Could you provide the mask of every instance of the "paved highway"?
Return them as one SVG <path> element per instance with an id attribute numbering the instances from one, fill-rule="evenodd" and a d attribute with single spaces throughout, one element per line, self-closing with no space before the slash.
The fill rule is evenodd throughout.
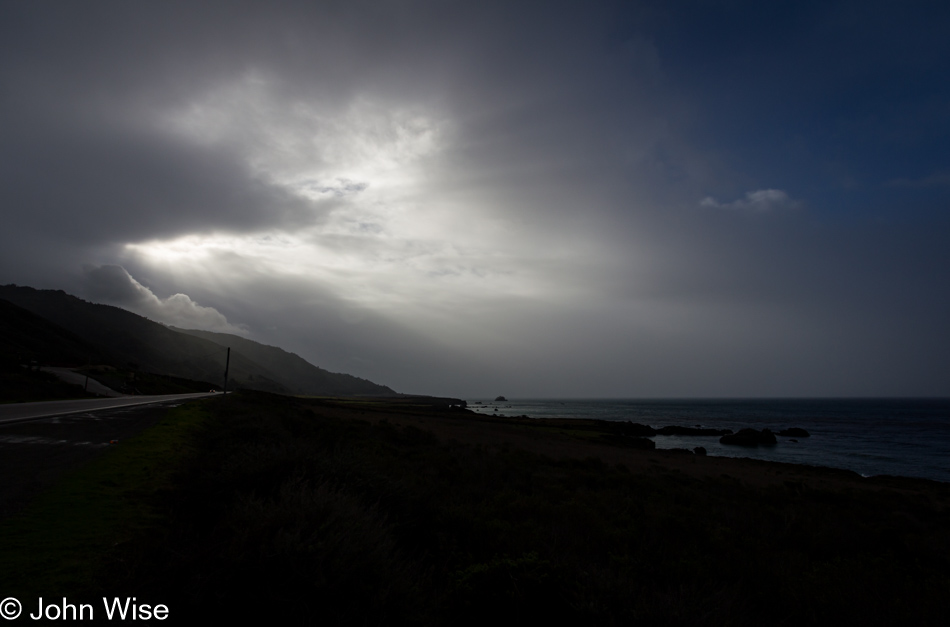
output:
<path id="1" fill-rule="evenodd" d="M 117 398 L 95 399 L 87 399 L 25 403 L 0 404 L 0 424 L 21 422 L 56 416 L 138 405 L 143 405 L 171 401 L 187 400 L 216 395 L 213 393 L 191 393 L 187 394 L 129 396 Z"/>
<path id="2" fill-rule="evenodd" d="M 171 407 L 191 399 L 213 395 L 207 393 L 129 397 L 118 399 L 96 399 L 0 405 L 3 418 L 0 422 L 0 519 L 18 511 L 65 473 L 83 464 L 113 446 L 118 446 L 161 420 Z"/>

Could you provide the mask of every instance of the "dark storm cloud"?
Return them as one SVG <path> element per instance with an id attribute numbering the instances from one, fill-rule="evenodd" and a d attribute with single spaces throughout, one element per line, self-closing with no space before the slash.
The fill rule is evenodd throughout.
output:
<path id="1" fill-rule="evenodd" d="M 0 233 L 0 280 L 67 289 L 195 326 L 233 325 L 324 365 L 415 392 L 486 393 L 509 382 L 534 395 L 646 395 L 947 393 L 935 374 L 948 368 L 950 300 L 945 289 L 947 216 L 948 55 L 941 10 L 919 7 L 899 11 L 889 3 L 531 2 L 117 2 L 5 3 L 0 18 L 0 199 L 6 227 Z M 183 238 L 185 244 L 152 250 L 140 245 Z"/>
<path id="2" fill-rule="evenodd" d="M 107 265 L 99 267 L 87 267 L 86 272 L 88 286 L 87 291 L 94 298 L 106 302 L 124 306 L 136 306 L 143 300 L 144 293 L 140 286 L 131 277 L 125 269 L 116 265 Z"/>
<path id="3" fill-rule="evenodd" d="M 557 12 L 503 9 L 499 2 L 474 11 L 463 3 L 372 3 L 372 12 L 362 5 L 283 3 L 278 11 L 266 3 L 245 3 L 236 11 L 232 3 L 173 3 L 137 5 L 104 2 L 87 5 L 60 3 L 48 12 L 14 7 L 5 22 L 2 73 L 5 84 L 2 202 L 16 208 L 28 225 L 82 235 L 91 242 L 122 241 L 206 230 L 242 230 L 274 225 L 285 228 L 318 218 L 322 210 L 259 178 L 234 156 L 232 145 L 196 145 L 156 128 L 149 116 L 163 107 L 187 107 L 197 93 L 256 69 L 272 73 L 269 88 L 279 92 L 275 100 L 318 97 L 341 105 L 368 88 L 395 100 L 423 97 L 450 101 L 465 119 L 466 131 L 483 146 L 467 143 L 471 172 L 492 175 L 499 151 L 529 171 L 552 154 L 584 163 L 589 174 L 616 155 L 603 152 L 603 129 L 591 123 L 607 109 L 625 105 L 622 90 L 605 89 L 589 71 L 611 56 L 584 41 L 594 35 L 590 25 L 606 18 L 602 9 L 575 14 L 581 21 L 562 21 Z M 625 129 L 621 126 L 608 131 L 621 144 Z"/>
<path id="4" fill-rule="evenodd" d="M 117 128 L 106 120 L 78 120 L 75 128 L 64 126 L 61 119 L 31 120 L 29 135 L 16 128 L 6 128 L 4 147 L 8 165 L 0 175 L 0 203 L 18 210 L 21 226 L 86 241 L 91 244 L 159 238 L 205 230 L 247 231 L 271 224 L 286 228 L 318 220 L 328 204 L 311 203 L 257 177 L 222 151 L 172 142 L 156 135 Z M 9 125 L 24 124 L 23 116 L 4 116 Z"/>

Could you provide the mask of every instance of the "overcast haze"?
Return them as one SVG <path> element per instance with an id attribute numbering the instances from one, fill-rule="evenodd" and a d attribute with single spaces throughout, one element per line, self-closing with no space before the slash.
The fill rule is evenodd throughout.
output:
<path id="1" fill-rule="evenodd" d="M 950 395 L 950 47 L 948 10 L 939 2 L 456 2 L 448 1 L 300 2 L 16 2 L 0 1 L 0 282 L 63 290 L 93 301 L 118 305 L 168 324 L 234 333 L 297 353 L 318 366 L 370 379 L 403 392 L 460 396 L 569 397 Z"/>

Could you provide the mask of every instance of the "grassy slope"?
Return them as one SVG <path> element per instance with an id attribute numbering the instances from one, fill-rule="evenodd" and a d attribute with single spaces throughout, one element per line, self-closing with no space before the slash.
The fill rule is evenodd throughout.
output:
<path id="1" fill-rule="evenodd" d="M 638 473 L 596 459 L 554 459 L 508 447 L 441 440 L 428 431 L 398 424 L 415 410 L 403 406 L 384 414 L 378 403 L 350 403 L 243 393 L 174 414 L 172 424 L 144 435 L 139 450 L 129 447 L 77 476 L 31 510 L 29 524 L 0 530 L 20 562 L 4 557 L 0 570 L 34 568 L 27 580 L 45 584 L 53 572 L 63 591 L 85 579 L 87 592 L 131 595 L 170 605 L 173 617 L 187 617 L 189 622 L 259 620 L 274 624 L 479 624 L 502 617 L 533 624 L 742 625 L 797 624 L 941 624 L 950 613 L 950 520 L 946 490 L 936 487 L 925 497 L 895 490 L 809 490 L 795 484 L 755 488 L 725 476 L 701 480 L 675 472 Z M 179 449 L 188 441 L 194 453 L 183 457 Z M 65 525 L 70 528 L 63 539 L 51 541 Z"/>

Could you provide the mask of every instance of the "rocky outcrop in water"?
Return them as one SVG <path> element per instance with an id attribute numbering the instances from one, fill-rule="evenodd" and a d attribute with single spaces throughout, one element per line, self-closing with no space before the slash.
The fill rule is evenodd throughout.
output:
<path id="1" fill-rule="evenodd" d="M 711 428 L 689 427 L 673 425 L 660 428 L 656 430 L 656 435 L 705 436 L 723 436 L 734 433 L 731 429 L 717 429 Z"/>
<path id="2" fill-rule="evenodd" d="M 785 437 L 799 438 L 802 437 L 810 437 L 810 433 L 806 430 L 801 428 L 788 428 L 780 431 L 778 435 Z"/>

